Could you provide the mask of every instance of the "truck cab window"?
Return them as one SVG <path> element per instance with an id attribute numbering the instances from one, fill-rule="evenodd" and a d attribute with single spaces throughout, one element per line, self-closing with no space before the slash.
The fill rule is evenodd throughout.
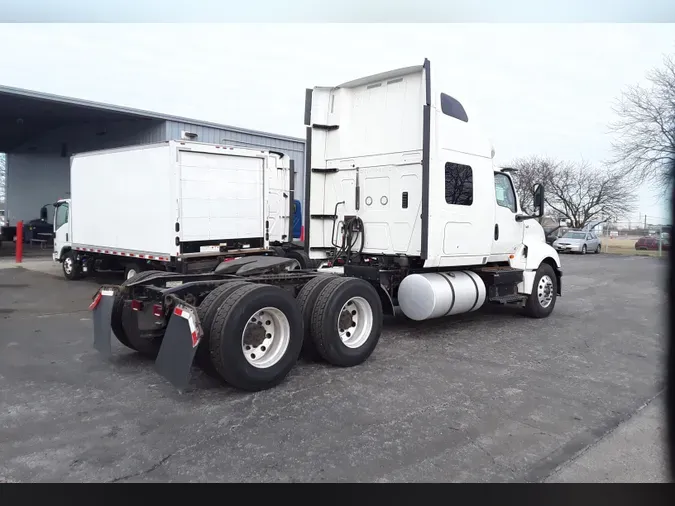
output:
<path id="1" fill-rule="evenodd" d="M 57 208 L 55 224 L 56 228 L 57 229 L 68 222 L 69 207 L 68 204 L 62 204 Z"/>
<path id="2" fill-rule="evenodd" d="M 496 200 L 498 205 L 510 209 L 513 213 L 517 212 L 517 208 L 515 194 L 510 178 L 506 175 L 501 173 L 495 173 L 495 186 Z"/>
<path id="3" fill-rule="evenodd" d="M 448 204 L 457 205 L 471 206 L 473 202 L 473 180 L 472 169 L 470 166 L 449 162 L 445 164 L 445 199 Z"/>

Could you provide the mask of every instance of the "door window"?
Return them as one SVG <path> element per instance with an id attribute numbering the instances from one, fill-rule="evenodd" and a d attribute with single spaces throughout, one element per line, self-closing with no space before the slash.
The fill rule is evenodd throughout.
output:
<path id="1" fill-rule="evenodd" d="M 514 214 L 517 210 L 515 194 L 510 178 L 504 174 L 500 173 L 495 173 L 495 186 L 496 200 L 498 205 L 510 209 Z"/>
<path id="2" fill-rule="evenodd" d="M 55 221 L 55 225 L 56 229 L 60 228 L 64 224 L 68 223 L 69 215 L 69 204 L 61 204 L 57 209 Z"/>

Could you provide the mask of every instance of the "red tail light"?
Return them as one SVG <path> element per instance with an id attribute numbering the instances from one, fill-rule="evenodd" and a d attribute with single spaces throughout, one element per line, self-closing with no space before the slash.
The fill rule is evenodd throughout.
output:
<path id="1" fill-rule="evenodd" d="M 153 308 L 153 316 L 160 318 L 164 316 L 164 313 L 163 308 L 161 304 L 154 304 L 152 310 Z"/>
<path id="2" fill-rule="evenodd" d="M 131 305 L 131 309 L 135 311 L 140 311 L 143 307 L 143 303 L 140 301 L 136 300 L 132 300 Z"/>
<path id="3" fill-rule="evenodd" d="M 102 295 L 100 291 L 96 294 L 96 295 L 92 303 L 90 304 L 89 309 L 90 310 L 94 310 L 98 305 L 102 297 Z"/>

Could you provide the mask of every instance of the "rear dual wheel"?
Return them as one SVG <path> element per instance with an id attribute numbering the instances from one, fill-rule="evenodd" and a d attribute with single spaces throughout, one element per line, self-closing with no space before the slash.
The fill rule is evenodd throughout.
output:
<path id="1" fill-rule="evenodd" d="M 301 313 L 296 301 L 286 290 L 273 286 L 248 283 L 244 286 L 239 286 L 223 299 L 215 313 L 209 332 L 208 347 L 210 361 L 214 371 L 227 382 L 238 388 L 249 391 L 257 391 L 270 388 L 282 382 L 297 361 L 303 344 L 303 325 Z"/>
<path id="2" fill-rule="evenodd" d="M 369 358 L 378 343 L 382 328 L 383 316 L 382 303 L 376 290 L 371 284 L 361 279 L 337 277 L 322 285 L 321 289 L 316 289 L 317 295 L 311 310 L 311 341 L 318 355 L 333 365 L 345 367 L 357 366 Z"/>
<path id="3" fill-rule="evenodd" d="M 286 291 L 277 287 L 236 281 L 220 287 L 207 296 L 198 309 L 204 335 L 197 351 L 199 365 L 208 373 L 219 376 L 232 385 L 243 390 L 256 391 L 270 388 L 282 382 L 297 361 L 302 349 L 313 358 L 322 358 L 334 365 L 347 367 L 360 364 L 370 356 L 378 342 L 381 331 L 383 314 L 379 296 L 373 286 L 363 280 L 321 274 L 305 285 L 296 300 Z"/>
<path id="4" fill-rule="evenodd" d="M 231 281 L 223 284 L 211 291 L 203 300 L 197 309 L 199 319 L 201 323 L 203 334 L 196 352 L 195 359 L 196 364 L 207 374 L 214 377 L 219 377 L 219 374 L 212 363 L 210 357 L 209 344 L 212 324 L 221 304 L 237 289 L 247 284 L 245 281 Z"/>

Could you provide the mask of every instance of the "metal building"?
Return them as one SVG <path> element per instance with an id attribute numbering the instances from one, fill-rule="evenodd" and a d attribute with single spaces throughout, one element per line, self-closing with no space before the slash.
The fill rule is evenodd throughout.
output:
<path id="1" fill-rule="evenodd" d="M 281 151 L 295 161 L 295 198 L 304 202 L 304 139 L 250 130 L 162 114 L 14 88 L 0 86 L 0 152 L 7 153 L 6 196 L 6 211 L 9 222 L 13 225 L 20 220 L 27 221 L 38 218 L 41 206 L 69 196 L 70 183 L 69 170 L 70 157 L 76 153 L 111 148 L 181 139 L 185 132 L 196 135 L 196 141 Z M 105 199 L 105 189 L 101 188 L 101 198 Z"/>

